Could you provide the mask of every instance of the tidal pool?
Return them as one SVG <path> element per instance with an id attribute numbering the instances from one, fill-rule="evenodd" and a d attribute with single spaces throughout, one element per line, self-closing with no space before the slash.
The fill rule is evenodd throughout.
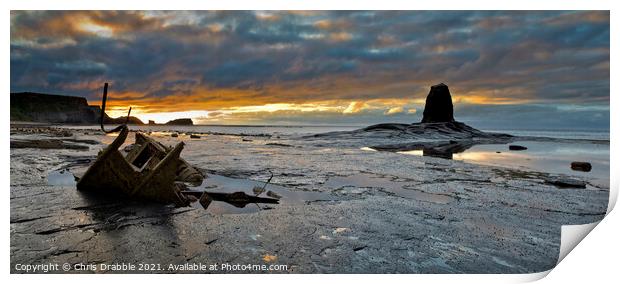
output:
<path id="1" fill-rule="evenodd" d="M 452 159 L 471 163 L 537 171 L 558 174 L 563 174 L 584 177 L 591 179 L 602 186 L 609 187 L 610 173 L 610 147 L 608 143 L 594 143 L 586 142 L 582 143 L 570 142 L 550 142 L 528 141 L 521 141 L 510 144 L 525 146 L 526 150 L 518 151 L 508 150 L 509 144 L 485 144 L 476 145 L 460 153 L 452 153 Z M 570 164 L 574 161 L 588 162 L 592 164 L 592 170 L 588 172 L 576 171 L 571 169 Z M 410 151 L 402 151 L 397 153 L 416 156 L 424 156 L 423 150 L 414 150 Z"/>

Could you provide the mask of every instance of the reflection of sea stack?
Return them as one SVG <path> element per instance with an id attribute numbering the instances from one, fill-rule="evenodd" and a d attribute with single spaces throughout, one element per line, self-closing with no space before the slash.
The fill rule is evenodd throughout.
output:
<path id="1" fill-rule="evenodd" d="M 447 85 L 441 83 L 431 87 L 430 91 L 426 99 L 425 110 L 424 108 L 422 123 L 447 122 L 454 122 L 453 110 L 453 106 L 451 96 Z"/>

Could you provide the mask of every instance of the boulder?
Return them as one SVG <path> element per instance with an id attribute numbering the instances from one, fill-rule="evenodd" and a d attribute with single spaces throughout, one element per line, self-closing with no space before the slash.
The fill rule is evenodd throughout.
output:
<path id="1" fill-rule="evenodd" d="M 516 151 L 518 151 L 527 150 L 528 148 L 524 146 L 518 145 L 509 145 L 509 150 Z"/>
<path id="2" fill-rule="evenodd" d="M 571 169 L 577 171 L 590 172 L 592 168 L 592 166 L 590 163 L 586 162 L 581 162 L 575 161 L 571 163 Z"/>
<path id="3" fill-rule="evenodd" d="M 430 87 L 430 91 L 426 99 L 425 107 L 424 109 L 422 123 L 450 122 L 454 121 L 453 106 L 451 96 L 447 85 L 441 83 Z"/>

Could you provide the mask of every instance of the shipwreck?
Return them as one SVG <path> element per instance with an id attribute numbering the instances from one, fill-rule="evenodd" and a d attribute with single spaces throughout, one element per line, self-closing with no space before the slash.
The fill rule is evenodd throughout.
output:
<path id="1" fill-rule="evenodd" d="M 130 132 L 126 123 L 108 131 L 104 127 L 103 120 L 107 98 L 108 83 L 104 84 L 101 113 L 101 130 L 106 133 L 120 132 L 114 141 L 99 153 L 95 161 L 82 176 L 78 177 L 77 189 L 81 191 L 90 191 L 116 195 L 136 199 L 147 200 L 167 204 L 174 204 L 179 207 L 188 206 L 193 202 L 199 201 L 202 206 L 206 209 L 213 200 L 226 202 L 241 208 L 250 203 L 278 203 L 278 199 L 272 198 L 258 197 L 259 194 L 251 195 L 246 194 L 242 191 L 231 193 L 213 192 L 190 190 L 188 186 L 200 186 L 206 176 L 179 156 L 185 145 L 182 141 L 173 146 L 167 146 L 155 140 L 142 132 L 135 132 L 135 143 L 127 147 L 128 151 L 125 155 L 119 149 L 125 142 Z M 131 111 L 131 107 L 126 118 L 128 122 Z"/>

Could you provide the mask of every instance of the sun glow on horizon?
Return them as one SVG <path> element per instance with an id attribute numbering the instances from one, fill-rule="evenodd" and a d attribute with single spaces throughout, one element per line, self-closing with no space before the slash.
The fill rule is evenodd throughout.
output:
<path id="1" fill-rule="evenodd" d="M 200 108 L 203 104 L 205 109 L 161 111 L 157 109 L 166 110 L 170 108 L 159 108 L 155 101 L 133 106 L 131 115 L 136 117 L 146 123 L 150 120 L 160 123 L 165 123 L 173 119 L 186 118 L 192 119 L 195 124 L 218 123 L 234 121 L 240 123 L 256 121 L 266 117 L 278 115 L 294 115 L 307 113 L 316 114 L 320 113 L 345 116 L 362 114 L 375 111 L 386 116 L 399 114 L 410 115 L 416 115 L 418 108 L 423 109 L 425 100 L 418 95 L 414 98 L 402 99 L 376 99 L 353 101 L 333 100 L 302 103 L 270 103 L 259 105 L 250 105 L 216 108 L 209 108 L 209 101 L 193 103 L 193 107 Z M 521 104 L 531 102 L 525 99 L 517 99 L 480 95 L 470 93 L 466 96 L 453 96 L 453 102 L 457 105 L 498 105 Z M 115 104 L 107 107 L 106 113 L 112 117 L 120 117 L 127 116 L 128 105 Z"/>

